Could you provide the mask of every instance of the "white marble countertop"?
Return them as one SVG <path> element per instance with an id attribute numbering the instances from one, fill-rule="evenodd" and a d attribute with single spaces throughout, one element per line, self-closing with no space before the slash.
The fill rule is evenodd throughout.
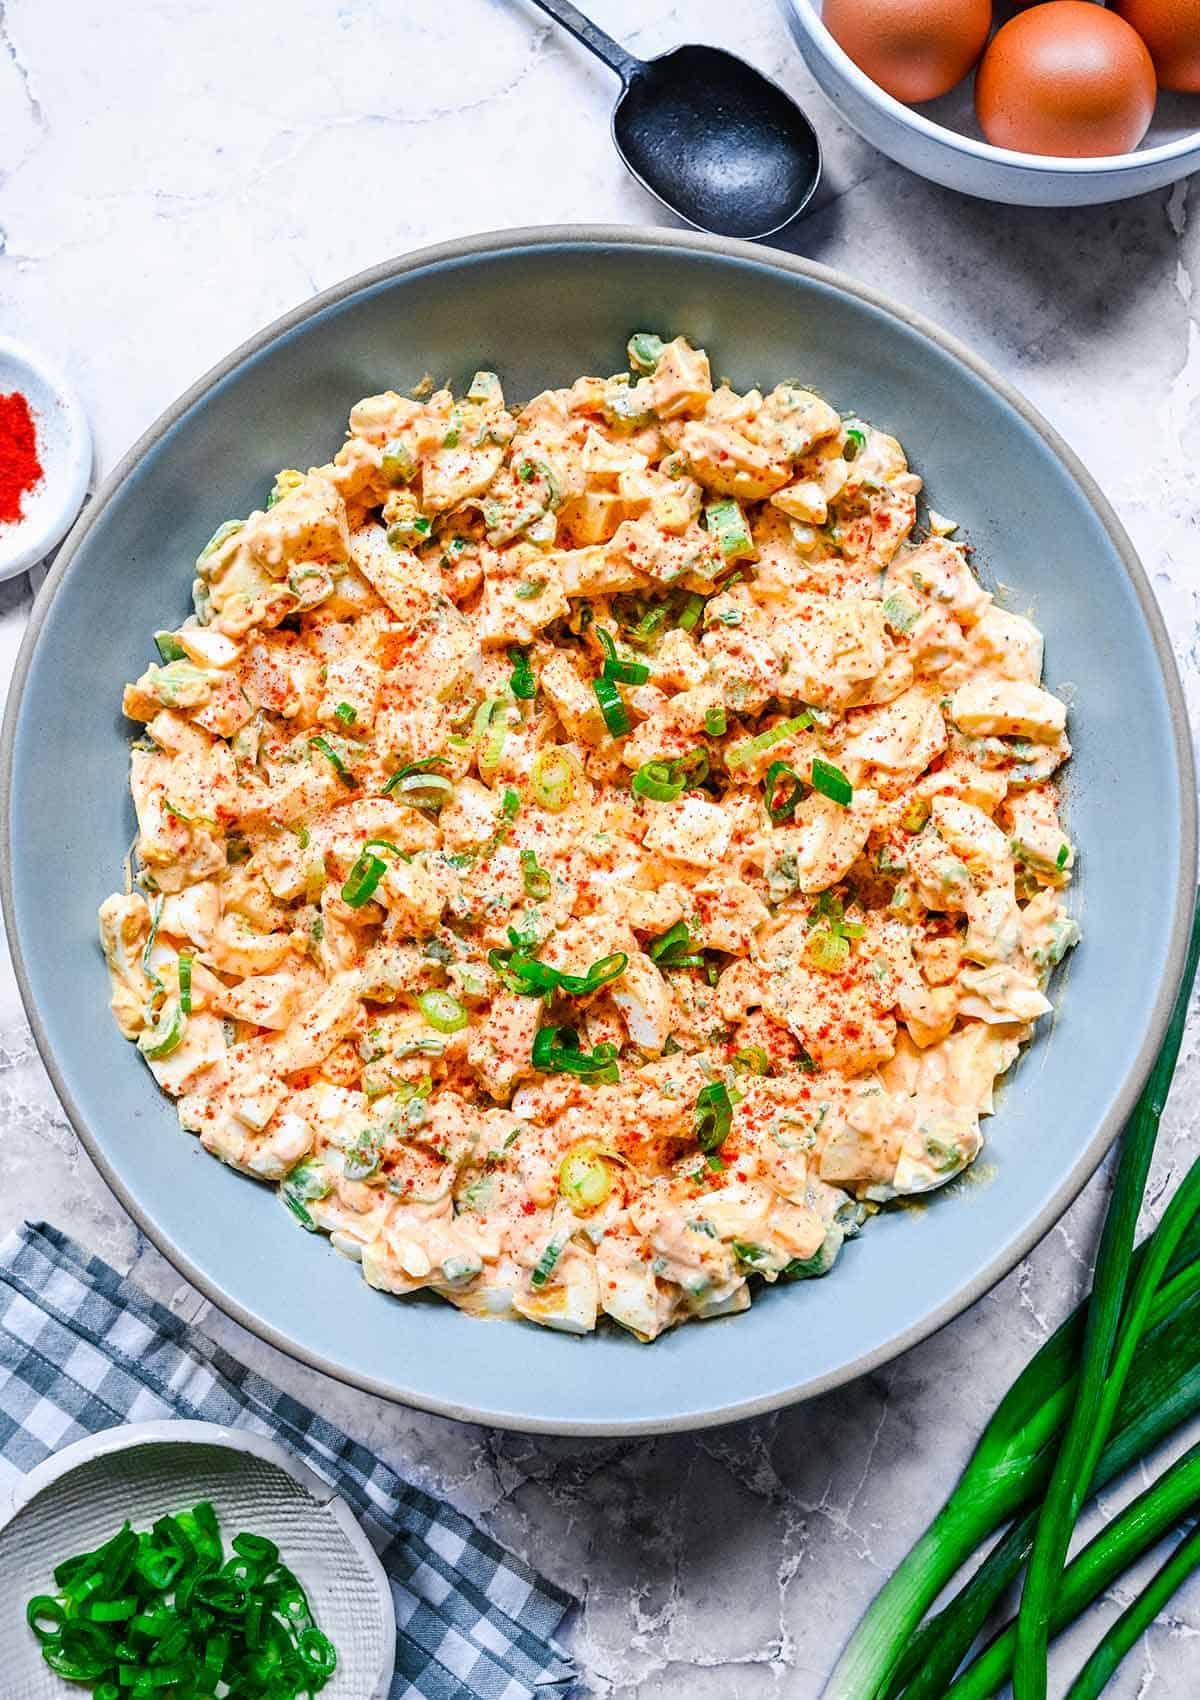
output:
<path id="1" fill-rule="evenodd" d="M 292 0 L 288 7 L 227 0 L 132 0 L 113 10 L 74 0 L 0 0 L 0 325 L 52 352 L 76 379 L 92 415 L 102 473 L 183 387 L 260 325 L 348 273 L 412 247 L 471 230 L 570 220 L 661 223 L 658 207 L 624 174 L 609 145 L 607 115 L 616 84 L 522 0 Z M 1082 1290 L 1105 1184 L 1099 1179 L 1029 1261 L 959 1321 L 888 1369 L 800 1409 L 702 1437 L 585 1444 L 496 1434 L 401 1410 L 313 1377 L 210 1311 L 204 1324 L 235 1352 L 324 1411 L 425 1486 L 449 1497 L 582 1599 L 569 1635 L 593 1693 L 649 1700 L 814 1700 L 844 1634 L 942 1497 L 997 1396 Z M 1185 185 L 1113 208 L 1038 213 L 971 202 L 903 173 L 843 128 L 802 67 L 774 0 L 593 0 L 596 18 L 644 55 L 691 36 L 733 47 L 806 101 L 826 144 L 827 176 L 816 207 L 790 245 L 866 280 L 940 321 L 1004 370 L 1068 437 L 1106 487 L 1142 552 L 1170 625 L 1195 712 L 1200 712 L 1196 512 L 1200 511 L 1200 221 Z M 0 972 L 0 1231 L 26 1216 L 51 1219 L 193 1317 L 206 1307 L 151 1250 L 92 1170 L 47 1085 L 6 962 Z M 1194 1700 L 1200 1663 L 1200 1583 L 1142 1641 L 1111 1689 L 1114 1700 Z M 1161 1138 L 1157 1181 L 1165 1189 L 1200 1149 L 1200 1056 L 1192 1033 Z M 31 598 L 26 580 L 0 587 L 0 678 L 7 679 Z M 1122 1584 L 1055 1664 L 1058 1695 L 1097 1629 L 1129 1595 Z"/>

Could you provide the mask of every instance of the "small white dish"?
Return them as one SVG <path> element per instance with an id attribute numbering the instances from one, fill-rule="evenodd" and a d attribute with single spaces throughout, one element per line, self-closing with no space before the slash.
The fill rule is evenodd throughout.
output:
<path id="1" fill-rule="evenodd" d="M 62 374 L 39 353 L 10 338 L 0 336 L 0 395 L 22 392 L 34 417 L 43 476 L 22 498 L 22 519 L 0 523 L 0 580 L 8 579 L 36 565 L 61 541 L 79 513 L 88 488 L 92 467 L 92 438 L 87 416 L 75 391 Z"/>
<path id="2" fill-rule="evenodd" d="M 782 0 L 799 47 L 820 87 L 847 122 L 875 147 L 906 168 L 948 188 L 988 200 L 1018 205 L 1051 206 L 1103 204 L 1147 193 L 1200 170 L 1200 97 L 1162 93 L 1149 131 L 1139 150 L 1120 156 L 1074 159 L 1027 154 L 991 146 L 981 138 L 973 111 L 973 77 L 937 101 L 918 108 L 904 104 L 881 89 L 843 52 L 822 21 L 819 0 Z"/>
<path id="3" fill-rule="evenodd" d="M 136 1530 L 205 1499 L 213 1503 L 226 1545 L 243 1528 L 272 1539 L 308 1594 L 316 1620 L 338 1651 L 338 1665 L 322 1694 L 329 1700 L 385 1700 L 394 1669 L 396 1626 L 389 1582 L 376 1554 L 344 1500 L 284 1447 L 256 1433 L 204 1422 L 161 1420 L 119 1426 L 88 1436 L 57 1453 L 0 1494 L 0 1564 L 5 1606 L 0 1616 L 0 1666 L 5 1700 L 65 1700 L 69 1687 L 46 1664 L 25 1619 L 24 1605 L 32 1596 L 54 1592 L 53 1569 L 67 1557 L 97 1547 L 129 1520 Z"/>

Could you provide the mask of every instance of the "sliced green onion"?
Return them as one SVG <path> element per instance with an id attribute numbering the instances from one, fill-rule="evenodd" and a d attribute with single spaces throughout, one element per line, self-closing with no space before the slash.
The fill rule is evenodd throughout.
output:
<path id="1" fill-rule="evenodd" d="M 381 795 L 388 796 L 406 779 L 412 776 L 432 773 L 436 769 L 443 768 L 447 765 L 445 757 L 435 755 L 403 765 L 392 774 L 382 789 Z"/>
<path id="2" fill-rule="evenodd" d="M 704 719 L 705 732 L 710 736 L 721 736 L 727 731 L 727 721 L 726 712 L 723 706 L 715 706 L 706 711 Z"/>
<path id="3" fill-rule="evenodd" d="M 580 1050 L 578 1034 L 572 1028 L 549 1026 L 537 1030 L 532 1050 L 532 1064 L 539 1072 L 550 1074 L 565 1073 L 574 1075 L 593 1084 L 616 1084 L 620 1080 L 616 1045 L 609 1043 L 597 1044 L 590 1053 Z"/>
<path id="4" fill-rule="evenodd" d="M 851 946 L 848 940 L 838 932 L 822 928 L 812 933 L 805 944 L 805 959 L 819 971 L 832 973 L 841 969 L 849 958 Z"/>
<path id="5" fill-rule="evenodd" d="M 316 749 L 330 761 L 342 783 L 351 788 L 356 787 L 358 782 L 341 755 L 325 737 L 319 735 L 309 740 L 310 748 Z"/>
<path id="6" fill-rule="evenodd" d="M 180 1007 L 185 1016 L 192 1012 L 192 981 L 193 953 L 181 952 L 178 958 L 178 982 Z"/>
<path id="7" fill-rule="evenodd" d="M 631 788 L 635 794 L 657 801 L 674 801 L 686 790 L 700 787 L 709 775 L 708 752 L 702 748 L 696 748 L 684 756 L 665 760 L 652 760 L 636 770 L 631 779 Z"/>
<path id="8" fill-rule="evenodd" d="M 758 756 L 794 735 L 811 727 L 813 717 L 806 711 L 790 718 L 765 731 L 739 743 L 726 752 L 725 760 L 728 768 L 736 770 L 752 763 Z"/>
<path id="9" fill-rule="evenodd" d="M 602 627 L 596 627 L 597 635 L 606 654 L 601 676 L 605 680 L 639 685 L 648 682 L 650 669 L 645 663 L 620 659 L 612 636 Z"/>
<path id="10" fill-rule="evenodd" d="M 755 550 L 749 527 L 739 503 L 732 497 L 708 504 L 705 515 L 709 534 L 714 538 L 726 563 L 752 557 Z"/>
<path id="11" fill-rule="evenodd" d="M 231 1544 L 234 1551 L 261 1567 L 272 1565 L 279 1558 L 279 1549 L 276 1543 L 269 1538 L 246 1532 L 242 1532 L 233 1538 Z"/>
<path id="12" fill-rule="evenodd" d="M 672 801 L 681 796 L 685 788 L 685 781 L 681 776 L 677 776 L 675 763 L 665 760 L 652 760 L 645 763 L 631 775 L 631 788 L 634 793 L 653 801 Z"/>
<path id="13" fill-rule="evenodd" d="M 174 634 L 166 631 L 159 631 L 154 634 L 154 642 L 162 663 L 166 665 L 174 661 L 187 659 L 186 651 Z"/>
<path id="14" fill-rule="evenodd" d="M 431 990 L 420 995 L 417 1000 L 418 1007 L 428 1024 L 443 1034 L 452 1034 L 465 1028 L 468 1024 L 467 1012 L 459 1000 L 452 994 L 443 990 Z"/>
<path id="15" fill-rule="evenodd" d="M 322 1690 L 337 1665 L 336 1650 L 314 1621 L 306 1596 L 271 1541 L 244 1532 L 234 1539 L 234 1556 L 227 1561 L 212 1506 L 205 1504 L 158 1520 L 150 1533 L 135 1534 L 128 1523 L 103 1547 L 65 1561 L 54 1572 L 63 1594 L 31 1599 L 25 1613 L 47 1666 L 63 1679 L 90 1687 L 95 1700 L 150 1700 L 161 1693 L 185 1700 L 234 1692 L 264 1700 L 301 1700 Z"/>
<path id="16" fill-rule="evenodd" d="M 585 975 L 576 975 L 554 968 L 528 953 L 527 948 L 531 935 L 523 935 L 509 927 L 511 948 L 507 950 L 494 949 L 489 952 L 489 964 L 509 990 L 520 995 L 541 996 L 558 991 L 574 996 L 590 996 L 623 974 L 628 965 L 628 955 L 619 951 L 592 964 Z"/>
<path id="17" fill-rule="evenodd" d="M 662 339 L 652 333 L 641 331 L 633 334 L 629 339 L 627 345 L 627 355 L 631 368 L 643 376 L 651 376 L 655 370 L 666 346 Z"/>
<path id="18" fill-rule="evenodd" d="M 299 1198 L 284 1188 L 279 1195 L 302 1227 L 312 1235 L 316 1230 L 316 1225 L 311 1214 L 304 1204 L 303 1198 Z"/>
<path id="19" fill-rule="evenodd" d="M 554 1237 L 545 1246 L 530 1276 L 531 1284 L 534 1288 L 540 1288 L 546 1284 L 559 1260 L 566 1243 L 565 1239 Z"/>
<path id="20" fill-rule="evenodd" d="M 344 1177 L 353 1182 L 363 1182 L 377 1171 L 380 1159 L 380 1132 L 374 1129 L 364 1129 L 352 1144 L 344 1150 L 342 1162 Z"/>
<path id="21" fill-rule="evenodd" d="M 152 905 L 150 911 L 150 923 L 146 940 L 141 955 L 141 966 L 143 973 L 152 984 L 161 990 L 162 981 L 153 969 L 151 960 L 161 922 L 165 898 L 159 897 Z"/>
<path id="22" fill-rule="evenodd" d="M 630 731 L 630 723 L 628 713 L 616 684 L 610 679 L 603 677 L 593 681 L 593 689 L 599 703 L 606 727 L 612 736 L 621 737 Z"/>
<path id="23" fill-rule="evenodd" d="M 793 814 L 804 793 L 805 787 L 797 772 L 786 762 L 776 760 L 768 767 L 764 782 L 764 804 L 772 822 L 777 823 Z M 781 781 L 788 781 L 787 787 L 781 796 L 779 790 Z"/>
<path id="24" fill-rule="evenodd" d="M 1065 841 L 1060 847 L 1056 857 L 1056 868 L 1060 871 L 1065 868 L 1070 855 L 1070 846 Z"/>
<path id="25" fill-rule="evenodd" d="M 519 813 L 521 800 L 519 792 L 510 787 L 504 789 L 502 801 L 502 815 L 505 822 L 512 823 Z"/>
<path id="26" fill-rule="evenodd" d="M 853 788 L 842 770 L 820 758 L 813 758 L 811 766 L 811 781 L 813 788 L 828 798 L 844 807 L 850 805 L 853 795 Z"/>
<path id="27" fill-rule="evenodd" d="M 589 1212 L 601 1207 L 611 1193 L 613 1182 L 610 1166 L 600 1155 L 591 1151 L 577 1151 L 568 1154 L 561 1165 L 559 1172 L 559 1192 L 577 1209 Z"/>
<path id="28" fill-rule="evenodd" d="M 530 775 L 530 787 L 536 800 L 551 812 L 560 812 L 570 801 L 575 791 L 578 763 L 568 751 L 554 747 L 539 751 L 532 765 Z"/>
<path id="29" fill-rule="evenodd" d="M 187 1019 L 178 999 L 167 999 L 163 1004 L 152 1026 L 138 1037 L 138 1048 L 148 1060 L 161 1060 L 172 1054 L 181 1042 Z"/>
<path id="30" fill-rule="evenodd" d="M 196 565 L 199 570 L 202 562 L 206 562 L 229 538 L 242 530 L 245 522 L 231 519 L 224 522 L 216 529 L 196 559 Z"/>
<path id="31" fill-rule="evenodd" d="M 690 633 L 698 624 L 704 611 L 706 599 L 697 593 L 689 593 L 676 619 L 676 627 Z"/>
<path id="32" fill-rule="evenodd" d="M 395 438 L 386 443 L 382 451 L 381 464 L 381 475 L 384 483 L 393 488 L 411 482 L 417 471 L 417 461 L 410 446 L 401 438 Z"/>
<path id="33" fill-rule="evenodd" d="M 664 605 L 660 604 L 648 609 L 626 633 L 627 641 L 644 648 L 653 638 L 666 622 L 667 610 Z"/>
<path id="34" fill-rule="evenodd" d="M 87 1620 L 95 1623 L 120 1622 L 127 1621 L 136 1615 L 138 1610 L 138 1600 L 133 1596 L 127 1596 L 120 1599 L 91 1602 L 85 1609 Z"/>
<path id="35" fill-rule="evenodd" d="M 334 712 L 336 718 L 344 725 L 349 726 L 357 720 L 357 710 L 350 704 L 343 701 L 336 705 Z"/>
<path id="36" fill-rule="evenodd" d="M 527 653 L 516 646 L 510 646 L 507 653 L 514 667 L 509 682 L 509 687 L 514 697 L 523 700 L 532 700 L 536 697 L 537 685 Z"/>
<path id="37" fill-rule="evenodd" d="M 503 696 L 484 699 L 476 711 L 472 725 L 472 735 L 478 746 L 477 763 L 481 773 L 491 772 L 499 765 L 508 731 L 508 716 L 509 704 Z"/>
<path id="38" fill-rule="evenodd" d="M 388 528 L 386 534 L 389 545 L 394 548 L 408 548 L 428 540 L 431 533 L 431 520 L 425 516 L 416 515 L 393 522 Z"/>
<path id="39" fill-rule="evenodd" d="M 374 895 L 386 871 L 387 865 L 384 859 L 365 849 L 359 855 L 350 870 L 341 892 L 342 901 L 354 910 L 363 907 Z"/>
<path id="40" fill-rule="evenodd" d="M 31 1599 L 26 1606 L 26 1622 L 39 1641 L 46 1642 L 57 1639 L 67 1619 L 66 1610 L 59 1600 L 47 1595 L 40 1595 Z"/>
<path id="41" fill-rule="evenodd" d="M 919 616 L 920 610 L 907 596 L 900 592 L 895 592 L 887 597 L 881 605 L 885 621 L 890 628 L 900 633 L 907 633 L 913 626 Z"/>
<path id="42" fill-rule="evenodd" d="M 766 1051 L 759 1047 L 743 1047 L 731 1058 L 734 1069 L 760 1076 L 766 1076 L 770 1070 L 770 1059 Z"/>
<path id="43" fill-rule="evenodd" d="M 682 919 L 649 943 L 647 955 L 663 970 L 687 967 L 702 967 L 705 959 L 696 952 L 687 924 Z"/>
<path id="44" fill-rule="evenodd" d="M 714 1082 L 701 1089 L 696 1099 L 696 1138 L 701 1149 L 707 1153 L 718 1152 L 730 1131 L 732 1124 L 732 1104 L 728 1090 L 723 1082 Z"/>
<path id="45" fill-rule="evenodd" d="M 301 1632 L 297 1648 L 300 1660 L 309 1679 L 325 1679 L 336 1668 L 337 1656 L 333 1645 L 325 1635 L 313 1626 Z"/>
<path id="46" fill-rule="evenodd" d="M 535 578 L 520 581 L 515 588 L 514 593 L 517 599 L 525 601 L 538 599 L 546 588 L 548 581 L 544 578 Z"/>
<path id="47" fill-rule="evenodd" d="M 525 894 L 536 901 L 544 901 L 550 897 L 552 886 L 550 874 L 539 865 L 536 852 L 530 849 L 520 851 L 520 861 Z"/>
<path id="48" fill-rule="evenodd" d="M 865 446 L 867 441 L 866 434 L 856 426 L 849 426 L 845 428 L 846 443 L 843 449 L 843 458 L 848 462 L 853 462 Z"/>

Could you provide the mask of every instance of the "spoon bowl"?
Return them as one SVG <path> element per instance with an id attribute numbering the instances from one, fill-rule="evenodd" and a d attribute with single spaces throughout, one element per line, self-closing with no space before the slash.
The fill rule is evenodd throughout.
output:
<path id="1" fill-rule="evenodd" d="M 804 211 L 820 180 L 821 158 L 817 134 L 801 110 L 780 87 L 737 56 L 709 46 L 689 44 L 641 65 L 630 79 L 613 112 L 613 138 L 626 167 L 656 197 L 692 225 L 723 235 L 758 238 L 774 233 Z"/>
<path id="2" fill-rule="evenodd" d="M 666 207 L 692 226 L 721 235 L 755 239 L 770 236 L 792 222 L 806 208 L 821 178 L 821 151 L 815 131 L 803 112 L 784 90 L 747 63 L 724 50 L 698 45 L 685 45 L 647 62 L 629 54 L 567 0 L 534 0 L 538 6 L 566 28 L 622 78 L 623 89 L 612 114 L 612 134 L 621 159 L 634 177 Z"/>

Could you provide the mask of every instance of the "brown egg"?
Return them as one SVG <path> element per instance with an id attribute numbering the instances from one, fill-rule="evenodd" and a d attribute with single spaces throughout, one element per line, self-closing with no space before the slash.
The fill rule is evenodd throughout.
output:
<path id="1" fill-rule="evenodd" d="M 946 93 L 967 75 L 983 50 L 991 25 L 992 0 L 824 0 L 821 19 L 844 51 L 881 88 L 904 102 L 924 102 Z"/>
<path id="2" fill-rule="evenodd" d="M 1023 152 L 1064 157 L 1094 157 L 1120 154 L 1134 149 L 1145 134 L 1153 114 L 1157 90 L 1153 64 L 1142 38 L 1122 19 L 1087 0 L 1048 0 L 1014 17 L 997 32 L 978 67 L 975 92 L 976 111 L 986 139 L 994 145 Z"/>
<path id="3" fill-rule="evenodd" d="M 1114 10 L 1138 32 L 1146 43 L 1154 63 L 1159 84 L 1162 88 L 1187 92 L 1200 92 L 1200 0 L 1115 0 Z"/>

